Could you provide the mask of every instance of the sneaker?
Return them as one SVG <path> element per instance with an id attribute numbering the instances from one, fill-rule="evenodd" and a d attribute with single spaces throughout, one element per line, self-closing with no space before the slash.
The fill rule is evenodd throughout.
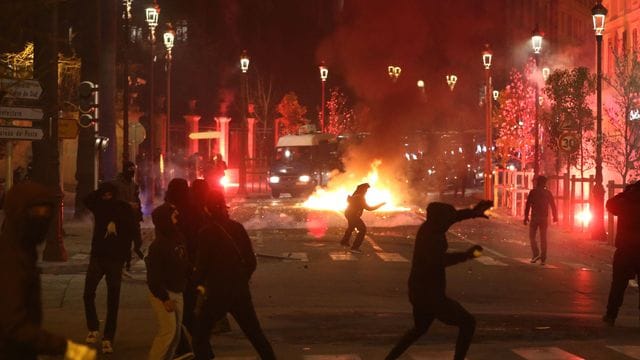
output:
<path id="1" fill-rule="evenodd" d="M 350 252 L 356 254 L 363 254 L 363 251 L 359 249 L 350 249 Z"/>
<path id="2" fill-rule="evenodd" d="M 89 332 L 85 340 L 86 343 L 89 344 L 96 344 L 98 340 L 99 334 L 99 332 L 97 331 L 89 331 Z"/>
<path id="3" fill-rule="evenodd" d="M 602 321 L 608 325 L 609 326 L 614 326 L 615 320 L 616 320 L 615 318 L 605 314 L 602 318 Z"/>
<path id="4" fill-rule="evenodd" d="M 175 360 L 190 360 L 195 359 L 195 357 L 194 353 L 190 352 L 178 355 L 172 359 Z"/>
<path id="5" fill-rule="evenodd" d="M 111 354 L 113 353 L 113 349 L 112 342 L 109 340 L 103 340 L 102 343 L 102 353 L 105 354 Z"/>
<path id="6" fill-rule="evenodd" d="M 530 261 L 531 263 L 535 263 L 539 260 L 540 260 L 541 257 L 538 255 L 533 257 L 532 257 Z"/>

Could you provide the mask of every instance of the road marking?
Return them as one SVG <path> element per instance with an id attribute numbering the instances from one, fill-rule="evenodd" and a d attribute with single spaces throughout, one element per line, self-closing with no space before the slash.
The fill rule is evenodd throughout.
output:
<path id="1" fill-rule="evenodd" d="M 378 245 L 369 235 L 365 235 L 365 238 L 370 244 L 376 252 L 383 252 L 384 250 L 379 246 Z"/>
<path id="2" fill-rule="evenodd" d="M 454 351 L 449 351 L 445 350 L 443 351 L 423 349 L 410 350 L 408 354 L 411 359 L 416 360 L 451 360 L 454 356 Z"/>
<path id="3" fill-rule="evenodd" d="M 561 263 L 570 267 L 576 270 L 589 271 L 594 271 L 592 268 L 584 264 L 580 263 L 565 262 L 561 262 Z"/>
<path id="4" fill-rule="evenodd" d="M 638 285 L 638 281 L 635 279 L 633 279 L 629 281 L 629 285 L 632 287 L 638 288 L 639 287 Z"/>
<path id="5" fill-rule="evenodd" d="M 388 252 L 376 252 L 376 255 L 386 262 L 408 262 L 410 261 L 398 253 Z"/>
<path id="6" fill-rule="evenodd" d="M 609 348 L 613 350 L 623 354 L 631 358 L 636 359 L 640 359 L 640 346 L 606 346 Z"/>
<path id="7" fill-rule="evenodd" d="M 285 258 L 291 258 L 290 260 L 284 259 L 285 262 L 309 262 L 307 253 L 303 252 L 284 252 L 286 253 L 282 253 L 282 257 Z"/>
<path id="8" fill-rule="evenodd" d="M 477 258 L 474 259 L 477 261 L 485 265 L 490 266 L 507 266 L 509 265 L 505 263 L 487 256 L 481 256 Z"/>
<path id="9" fill-rule="evenodd" d="M 584 358 L 578 356 L 565 351 L 559 348 L 555 347 L 533 347 L 529 348 L 522 348 L 512 349 L 513 352 L 524 358 L 528 360 L 584 360 Z"/>
<path id="10" fill-rule="evenodd" d="M 534 266 L 534 265 L 539 267 L 541 268 L 554 269 L 558 269 L 558 266 L 552 265 L 547 263 L 547 264 L 543 266 L 538 263 L 531 264 L 530 259 L 524 258 L 513 258 L 516 260 L 522 263 Z"/>
<path id="11" fill-rule="evenodd" d="M 329 255 L 334 261 L 357 261 L 358 259 L 357 257 L 352 254 L 348 252 L 343 251 L 341 252 L 330 252 Z"/>
<path id="12" fill-rule="evenodd" d="M 306 355 L 302 358 L 305 360 L 361 360 L 361 357 L 355 354 L 339 354 L 337 355 Z"/>

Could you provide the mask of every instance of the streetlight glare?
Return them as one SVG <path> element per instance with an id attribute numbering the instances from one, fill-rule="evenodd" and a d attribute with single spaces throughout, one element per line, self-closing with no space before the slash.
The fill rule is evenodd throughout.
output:
<path id="1" fill-rule="evenodd" d="M 542 45 L 543 35 L 540 31 L 538 25 L 536 25 L 536 26 L 532 33 L 531 41 L 533 50 L 535 54 L 539 54 L 542 48 Z"/>
<path id="2" fill-rule="evenodd" d="M 485 47 L 485 49 L 482 54 L 483 66 L 484 64 L 485 69 L 490 69 L 492 62 L 492 52 L 490 49 L 488 44 L 486 44 Z"/>
<path id="3" fill-rule="evenodd" d="M 167 30 L 164 34 L 163 36 L 164 40 L 164 44 L 167 50 L 170 52 L 174 45 L 175 34 L 173 30 Z"/>
<path id="4" fill-rule="evenodd" d="M 159 14 L 160 10 L 158 6 L 154 4 L 154 6 L 147 7 L 145 12 L 146 14 L 146 21 L 149 26 L 155 28 L 158 24 Z"/>
<path id="5" fill-rule="evenodd" d="M 241 56 L 240 61 L 240 66 L 243 73 L 246 73 L 248 70 L 250 61 L 246 50 L 244 50 Z"/>
<path id="6" fill-rule="evenodd" d="M 418 80 L 417 82 L 417 86 L 420 88 L 424 88 L 425 85 L 423 80 Z"/>
<path id="7" fill-rule="evenodd" d="M 595 33 L 596 33 L 596 36 L 602 36 L 605 26 L 605 22 L 608 11 L 602 4 L 601 0 L 599 0 L 596 4 L 592 9 L 592 15 Z"/>
<path id="8" fill-rule="evenodd" d="M 320 76 L 322 81 L 326 81 L 328 77 L 328 68 L 323 64 L 319 66 Z"/>
<path id="9" fill-rule="evenodd" d="M 449 86 L 451 91 L 453 91 L 454 88 L 456 83 L 457 83 L 457 79 L 458 79 L 456 75 L 450 74 L 452 75 L 446 75 L 446 79 L 447 83 Z"/>

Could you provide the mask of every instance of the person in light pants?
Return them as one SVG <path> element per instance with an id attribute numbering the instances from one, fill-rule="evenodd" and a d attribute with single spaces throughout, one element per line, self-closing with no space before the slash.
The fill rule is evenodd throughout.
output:
<path id="1" fill-rule="evenodd" d="M 156 316 L 158 324 L 158 331 L 152 343 L 149 355 L 149 360 L 172 359 L 176 351 L 180 341 L 181 331 L 181 326 L 183 314 L 183 297 L 181 293 L 168 292 L 169 300 L 164 302 L 150 293 L 149 295 L 151 306 Z"/>

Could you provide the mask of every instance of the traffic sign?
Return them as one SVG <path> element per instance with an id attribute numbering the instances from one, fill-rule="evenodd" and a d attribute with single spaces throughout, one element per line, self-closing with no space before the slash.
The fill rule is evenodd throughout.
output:
<path id="1" fill-rule="evenodd" d="M 41 85 L 38 81 L 33 79 L 29 80 L 13 79 L 2 78 L 0 81 L 0 90 L 7 92 L 6 96 L 14 98 L 21 99 L 38 100 L 41 95 L 43 90 Z"/>
<path id="2" fill-rule="evenodd" d="M 10 107 L 0 106 L 0 119 L 16 119 L 37 121 L 42 120 L 44 115 L 43 110 L 39 108 L 21 107 Z"/>
<path id="3" fill-rule="evenodd" d="M 77 121 L 74 119 L 58 119 L 58 137 L 61 139 L 75 139 L 78 135 L 78 130 L 79 130 Z"/>
<path id="4" fill-rule="evenodd" d="M 38 128 L 22 127 L 6 127 L 2 126 L 4 127 L 0 127 L 0 139 L 23 140 L 41 140 L 43 137 L 43 130 Z"/>
<path id="5" fill-rule="evenodd" d="M 563 152 L 571 154 L 577 151 L 580 145 L 580 141 L 576 133 L 570 132 L 565 132 L 560 136 L 558 144 L 559 147 Z"/>

